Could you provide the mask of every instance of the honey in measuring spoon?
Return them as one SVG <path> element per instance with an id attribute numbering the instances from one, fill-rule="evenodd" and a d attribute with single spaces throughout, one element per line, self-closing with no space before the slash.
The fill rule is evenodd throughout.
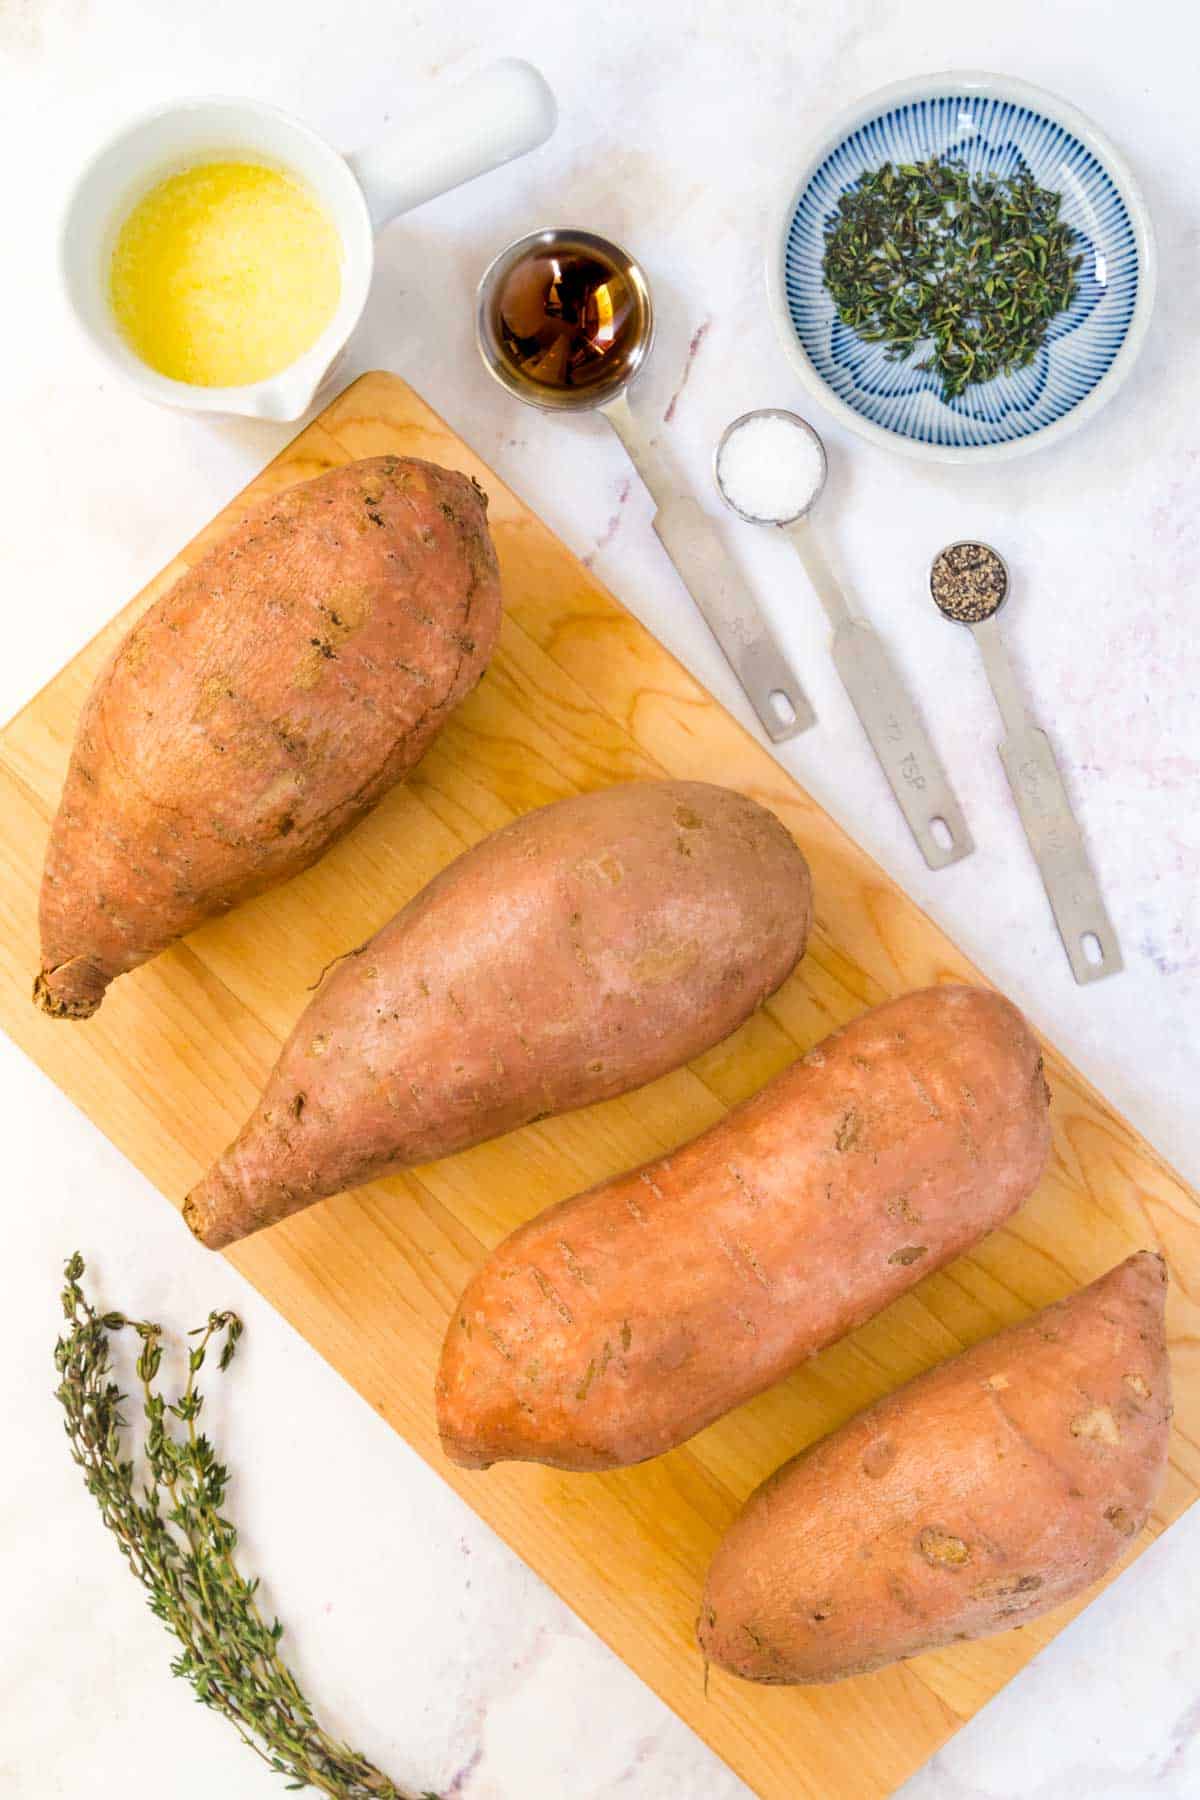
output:
<path id="1" fill-rule="evenodd" d="M 553 389 L 584 388 L 618 376 L 642 340 L 642 301 L 626 276 L 613 264 L 590 249 L 563 249 L 550 252 L 537 250 L 516 265 L 502 282 L 495 300 L 495 329 L 513 365 L 528 382 Z"/>

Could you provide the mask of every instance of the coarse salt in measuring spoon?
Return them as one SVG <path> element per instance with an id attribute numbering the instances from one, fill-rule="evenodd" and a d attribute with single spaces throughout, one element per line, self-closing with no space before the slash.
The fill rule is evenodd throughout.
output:
<path id="1" fill-rule="evenodd" d="M 826 458 L 818 436 L 799 417 L 766 410 L 746 415 L 727 430 L 718 449 L 716 467 L 717 484 L 725 500 L 743 517 L 757 522 L 785 523 L 802 516 L 815 501 L 826 479 Z"/>
<path id="2" fill-rule="evenodd" d="M 942 868 L 970 853 L 973 846 L 963 813 L 918 711 L 879 637 L 867 621 L 853 612 L 816 538 L 810 514 L 825 485 L 828 461 L 817 431 L 798 415 L 778 409 L 765 409 L 735 418 L 719 440 L 714 459 L 715 482 L 724 502 L 747 522 L 782 530 L 796 550 L 833 629 L 832 651 L 834 662 L 904 817 L 930 868 Z"/>

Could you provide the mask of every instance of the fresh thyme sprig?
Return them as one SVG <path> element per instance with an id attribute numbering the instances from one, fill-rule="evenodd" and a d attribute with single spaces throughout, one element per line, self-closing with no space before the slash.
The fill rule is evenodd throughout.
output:
<path id="1" fill-rule="evenodd" d="M 918 368 L 937 372 L 948 401 L 969 387 L 1028 365 L 1044 342 L 1049 323 L 1074 300 L 1083 258 L 1075 231 L 1060 217 L 1061 194 L 1039 186 L 1028 169 L 1004 178 L 990 172 L 973 176 L 962 162 L 933 157 L 916 164 L 885 165 L 863 174 L 840 198 L 825 231 L 823 280 L 843 322 L 867 342 L 883 341 L 887 360 L 906 359 L 920 347 L 933 346 Z"/>
<path id="2" fill-rule="evenodd" d="M 191 1683 L 199 1701 L 230 1718 L 245 1743 L 292 1788 L 312 1787 L 336 1800 L 411 1800 L 369 1761 L 324 1733 L 278 1649 L 284 1629 L 277 1619 L 268 1624 L 256 1603 L 257 1580 L 246 1580 L 234 1561 L 237 1531 L 222 1511 L 229 1474 L 196 1424 L 204 1402 L 194 1382 L 213 1340 L 223 1338 L 218 1367 L 228 1368 L 243 1327 L 233 1312 L 215 1312 L 191 1336 L 186 1387 L 173 1403 L 154 1388 L 163 1353 L 162 1327 L 115 1312 L 98 1315 L 79 1285 L 85 1266 L 78 1252 L 66 1262 L 62 1305 L 68 1328 L 55 1347 L 58 1389 L 72 1454 L 133 1572 L 148 1592 L 150 1608 L 182 1646 L 171 1671 Z M 132 1460 L 124 1457 L 125 1399 L 111 1373 L 109 1337 L 128 1328 L 142 1341 L 136 1372 L 142 1388 L 145 1428 L 143 1450 L 149 1480 L 137 1483 Z"/>

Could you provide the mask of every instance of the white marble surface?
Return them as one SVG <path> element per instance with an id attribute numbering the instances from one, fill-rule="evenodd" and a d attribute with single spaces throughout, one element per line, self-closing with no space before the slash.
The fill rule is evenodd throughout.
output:
<path id="1" fill-rule="evenodd" d="M 700 483 L 719 427 L 750 405 L 806 403 L 770 333 L 759 270 L 766 213 L 805 136 L 833 108 L 893 77 L 948 65 L 998 67 L 1061 91 L 1104 124 L 1136 164 L 1164 252 L 1159 308 L 1142 364 L 1118 400 L 1076 441 L 989 473 L 917 468 L 828 429 L 833 481 L 821 521 L 849 579 L 924 696 L 933 731 L 957 772 L 979 853 L 941 876 L 920 865 L 829 667 L 819 618 L 781 544 L 737 528 L 734 543 L 793 651 L 822 723 L 785 753 L 789 766 L 1187 1174 L 1200 1179 L 1195 1097 L 1200 1068 L 1200 838 L 1194 321 L 1197 286 L 1194 11 L 1181 0 L 972 8 L 944 0 L 852 0 L 838 8 L 613 1 L 599 9 L 528 3 L 325 0 L 0 0 L 0 101 L 7 413 L 0 449 L 5 611 L 0 716 L 14 710 L 286 437 L 282 428 L 208 425 L 150 410 L 112 381 L 70 333 L 53 280 L 53 220 L 74 168 L 95 140 L 140 106 L 193 91 L 247 92 L 301 112 L 347 147 L 371 138 L 428 86 L 516 48 L 543 65 L 563 106 L 558 137 L 534 158 L 414 215 L 388 232 L 353 368 L 387 365 L 407 376 L 735 709 L 730 679 L 648 530 L 649 504 L 599 423 L 556 424 L 513 405 L 480 372 L 470 341 L 470 296 L 481 265 L 511 235 L 555 219 L 613 232 L 642 254 L 656 285 L 663 335 L 638 401 Z M 6 1042 L 0 1042 L 0 1116 L 8 1159 L 0 1468 L 0 1793 L 21 1800 L 87 1794 L 250 1800 L 278 1791 L 230 1733 L 166 1676 L 168 1649 L 81 1494 L 49 1395 L 59 1259 L 79 1244 L 109 1301 L 185 1325 L 228 1302 L 248 1319 L 243 1356 L 211 1419 L 237 1469 L 247 1549 L 288 1618 L 299 1663 L 330 1718 L 399 1777 L 465 1800 L 734 1800 L 744 1789 L 228 1269 L 189 1243 L 164 1203 Z M 904 1789 L 907 1800 L 1182 1800 L 1200 1787 L 1200 1516 L 1178 1526 Z M 1073 987 L 991 747 L 995 721 L 970 641 L 938 621 L 920 595 L 924 568 L 940 543 L 977 532 L 1006 550 L 1019 583 L 1005 626 L 1037 712 L 1053 730 L 1129 961 L 1125 975 L 1089 991 Z"/>

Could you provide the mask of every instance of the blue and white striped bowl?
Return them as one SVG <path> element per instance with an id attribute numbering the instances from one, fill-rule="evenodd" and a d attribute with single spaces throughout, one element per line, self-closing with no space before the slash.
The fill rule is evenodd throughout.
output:
<path id="1" fill-rule="evenodd" d="M 1009 458 L 1064 437 L 1092 416 L 1124 380 L 1141 348 L 1153 303 L 1155 258 L 1151 224 L 1136 183 L 1120 156 L 1090 122 L 1066 103 L 1022 82 L 985 73 L 950 73 L 900 82 L 868 96 L 836 121 L 811 153 L 772 236 L 768 270 L 770 303 L 783 344 L 804 383 L 835 416 L 863 437 L 914 457 L 972 464 Z M 866 343 L 839 320 L 821 277 L 826 228 L 839 197 L 865 172 L 888 162 L 915 162 L 934 155 L 959 158 L 974 172 L 1030 170 L 1039 184 L 1062 193 L 1062 216 L 1077 231 L 1085 256 L 1076 297 L 1068 311 L 1053 322 L 1044 345 L 1027 368 L 973 387 L 947 403 L 936 373 L 917 370 L 920 352 L 904 362 L 887 362 L 882 345 Z"/>

